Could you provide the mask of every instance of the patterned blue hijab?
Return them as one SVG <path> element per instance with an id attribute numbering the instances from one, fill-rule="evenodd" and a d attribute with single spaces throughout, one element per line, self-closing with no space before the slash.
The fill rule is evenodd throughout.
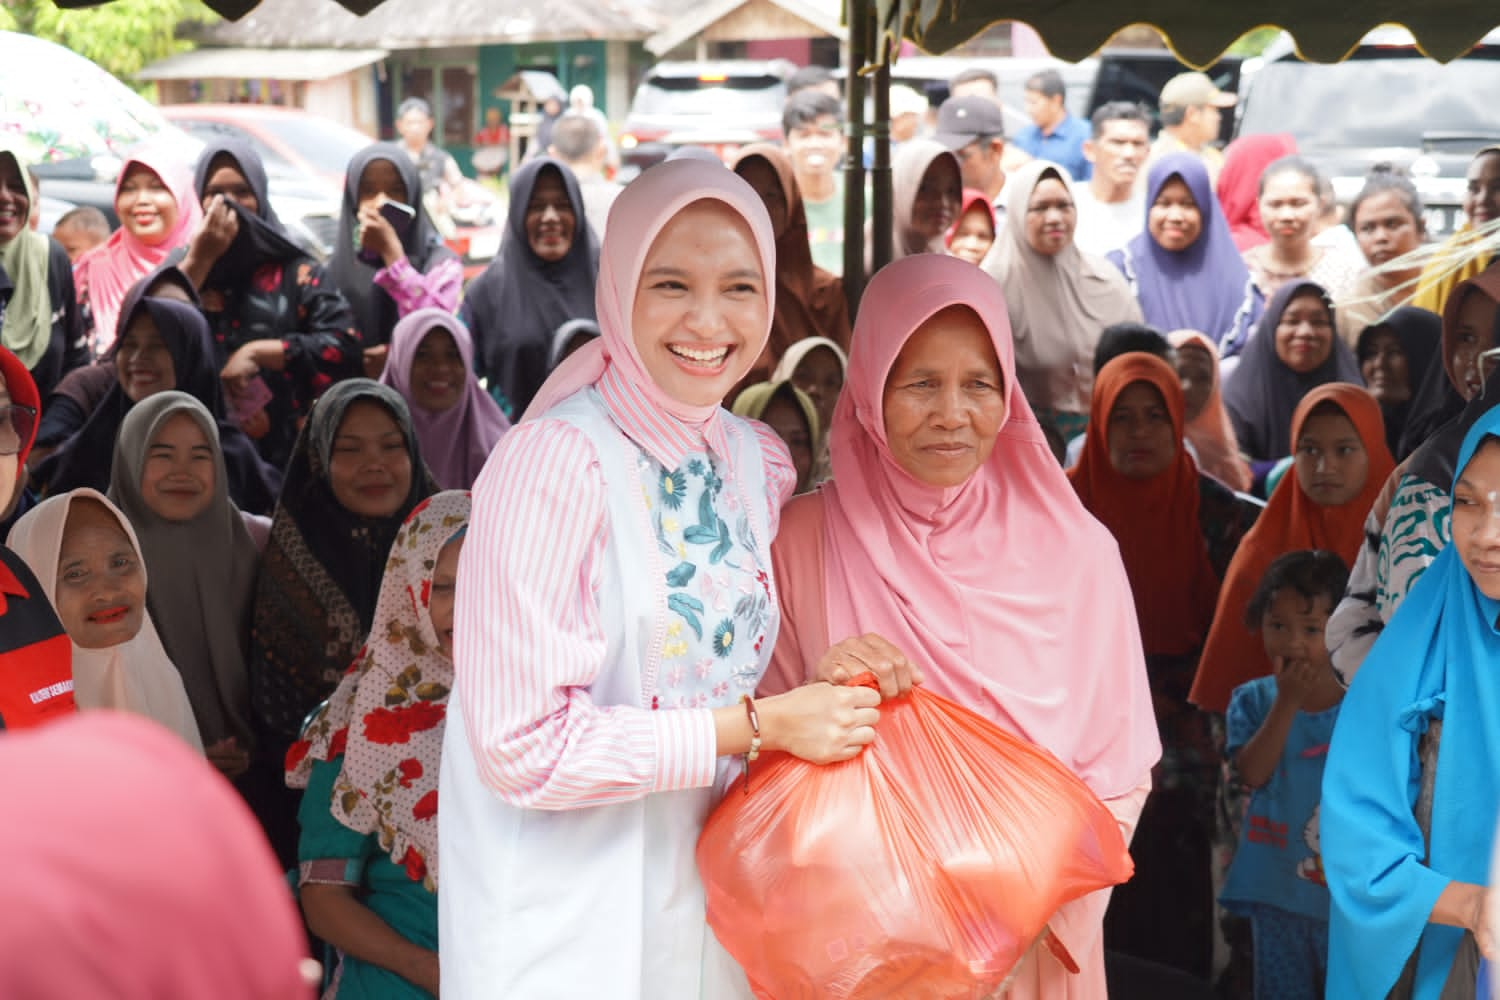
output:
<path id="1" fill-rule="evenodd" d="M 1332 902 L 1327 996 L 1334 997 L 1384 997 L 1420 945 L 1415 1000 L 1437 1000 L 1464 931 L 1428 923 L 1432 907 L 1450 880 L 1487 885 L 1500 791 L 1500 603 L 1481 594 L 1451 543 L 1417 582 L 1372 649 L 1349 690 L 1338 719 L 1325 772 L 1321 816 L 1321 845 Z M 1430 845 L 1426 844 L 1412 812 L 1422 782 L 1417 742 L 1434 718 L 1443 722 L 1433 799 Z M 1499 407 L 1484 414 L 1465 436 L 1456 466 L 1460 477 L 1481 444 L 1500 433 Z"/>

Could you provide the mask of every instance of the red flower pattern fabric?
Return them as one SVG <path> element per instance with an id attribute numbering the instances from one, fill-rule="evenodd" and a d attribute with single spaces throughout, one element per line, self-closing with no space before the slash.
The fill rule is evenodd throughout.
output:
<path id="1" fill-rule="evenodd" d="M 287 755 L 287 782 L 294 787 L 306 787 L 313 762 L 344 758 L 330 801 L 331 814 L 345 827 L 376 836 L 383 850 L 415 881 L 437 890 L 437 786 L 447 701 L 453 682 L 453 663 L 440 649 L 429 608 L 434 568 L 441 549 L 467 526 L 471 496 L 462 490 L 438 493 L 417 506 L 398 532 L 386 566 L 370 635 L 364 649 L 331 697 Z"/>
<path id="2" fill-rule="evenodd" d="M 446 711 L 444 706 L 420 702 L 394 709 L 379 707 L 364 716 L 365 738 L 371 742 L 385 745 L 406 744 L 415 733 L 424 732 L 432 729 L 444 720 Z"/>
<path id="3" fill-rule="evenodd" d="M 267 294 L 277 292 L 282 282 L 283 273 L 281 265 L 272 263 L 264 265 L 256 270 L 252 279 L 252 283 L 257 291 Z"/>
<path id="4" fill-rule="evenodd" d="M 401 860 L 401 864 L 405 867 L 408 877 L 413 881 L 422 882 L 427 874 L 427 866 L 424 856 L 412 846 L 408 846 Z"/>
<path id="5" fill-rule="evenodd" d="M 414 780 L 421 777 L 424 771 L 422 763 L 415 758 L 409 758 L 398 763 L 400 774 L 399 782 L 403 787 L 410 788 Z"/>
<path id="6" fill-rule="evenodd" d="M 303 739 L 295 742 L 289 747 L 284 760 L 284 768 L 289 772 L 297 770 L 310 751 L 311 744 L 309 740 Z"/>

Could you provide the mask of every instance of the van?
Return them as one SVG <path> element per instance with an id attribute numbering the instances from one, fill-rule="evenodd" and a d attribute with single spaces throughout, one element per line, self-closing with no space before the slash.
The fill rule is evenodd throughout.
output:
<path id="1" fill-rule="evenodd" d="M 620 138 L 622 181 L 628 181 L 644 169 L 659 162 L 680 146 L 690 145 L 708 148 L 727 162 L 742 145 L 763 141 L 782 142 L 782 112 L 786 97 L 785 81 L 793 66 L 784 60 L 722 60 L 703 62 L 661 62 L 646 72 L 636 92 Z"/>

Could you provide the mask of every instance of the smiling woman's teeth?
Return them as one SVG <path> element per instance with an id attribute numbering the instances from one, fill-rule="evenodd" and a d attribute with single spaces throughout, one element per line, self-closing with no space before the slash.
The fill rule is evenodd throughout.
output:
<path id="1" fill-rule="evenodd" d="M 709 351 L 694 350 L 689 348 L 673 346 L 667 348 L 675 355 L 689 361 L 706 366 L 713 366 L 722 362 L 728 354 L 728 347 L 722 347 Z"/>

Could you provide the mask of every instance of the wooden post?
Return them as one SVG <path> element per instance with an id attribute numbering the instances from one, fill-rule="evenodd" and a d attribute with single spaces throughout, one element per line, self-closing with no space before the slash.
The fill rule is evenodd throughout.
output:
<path id="1" fill-rule="evenodd" d="M 855 314 L 863 291 L 865 267 L 864 236 L 864 198 L 865 172 L 863 164 L 863 147 L 865 131 L 865 79 L 859 72 L 867 64 L 873 32 L 874 18 L 870 0 L 848 0 L 848 62 L 846 79 L 847 141 L 844 169 L 844 213 L 843 282 L 851 319 Z"/>

